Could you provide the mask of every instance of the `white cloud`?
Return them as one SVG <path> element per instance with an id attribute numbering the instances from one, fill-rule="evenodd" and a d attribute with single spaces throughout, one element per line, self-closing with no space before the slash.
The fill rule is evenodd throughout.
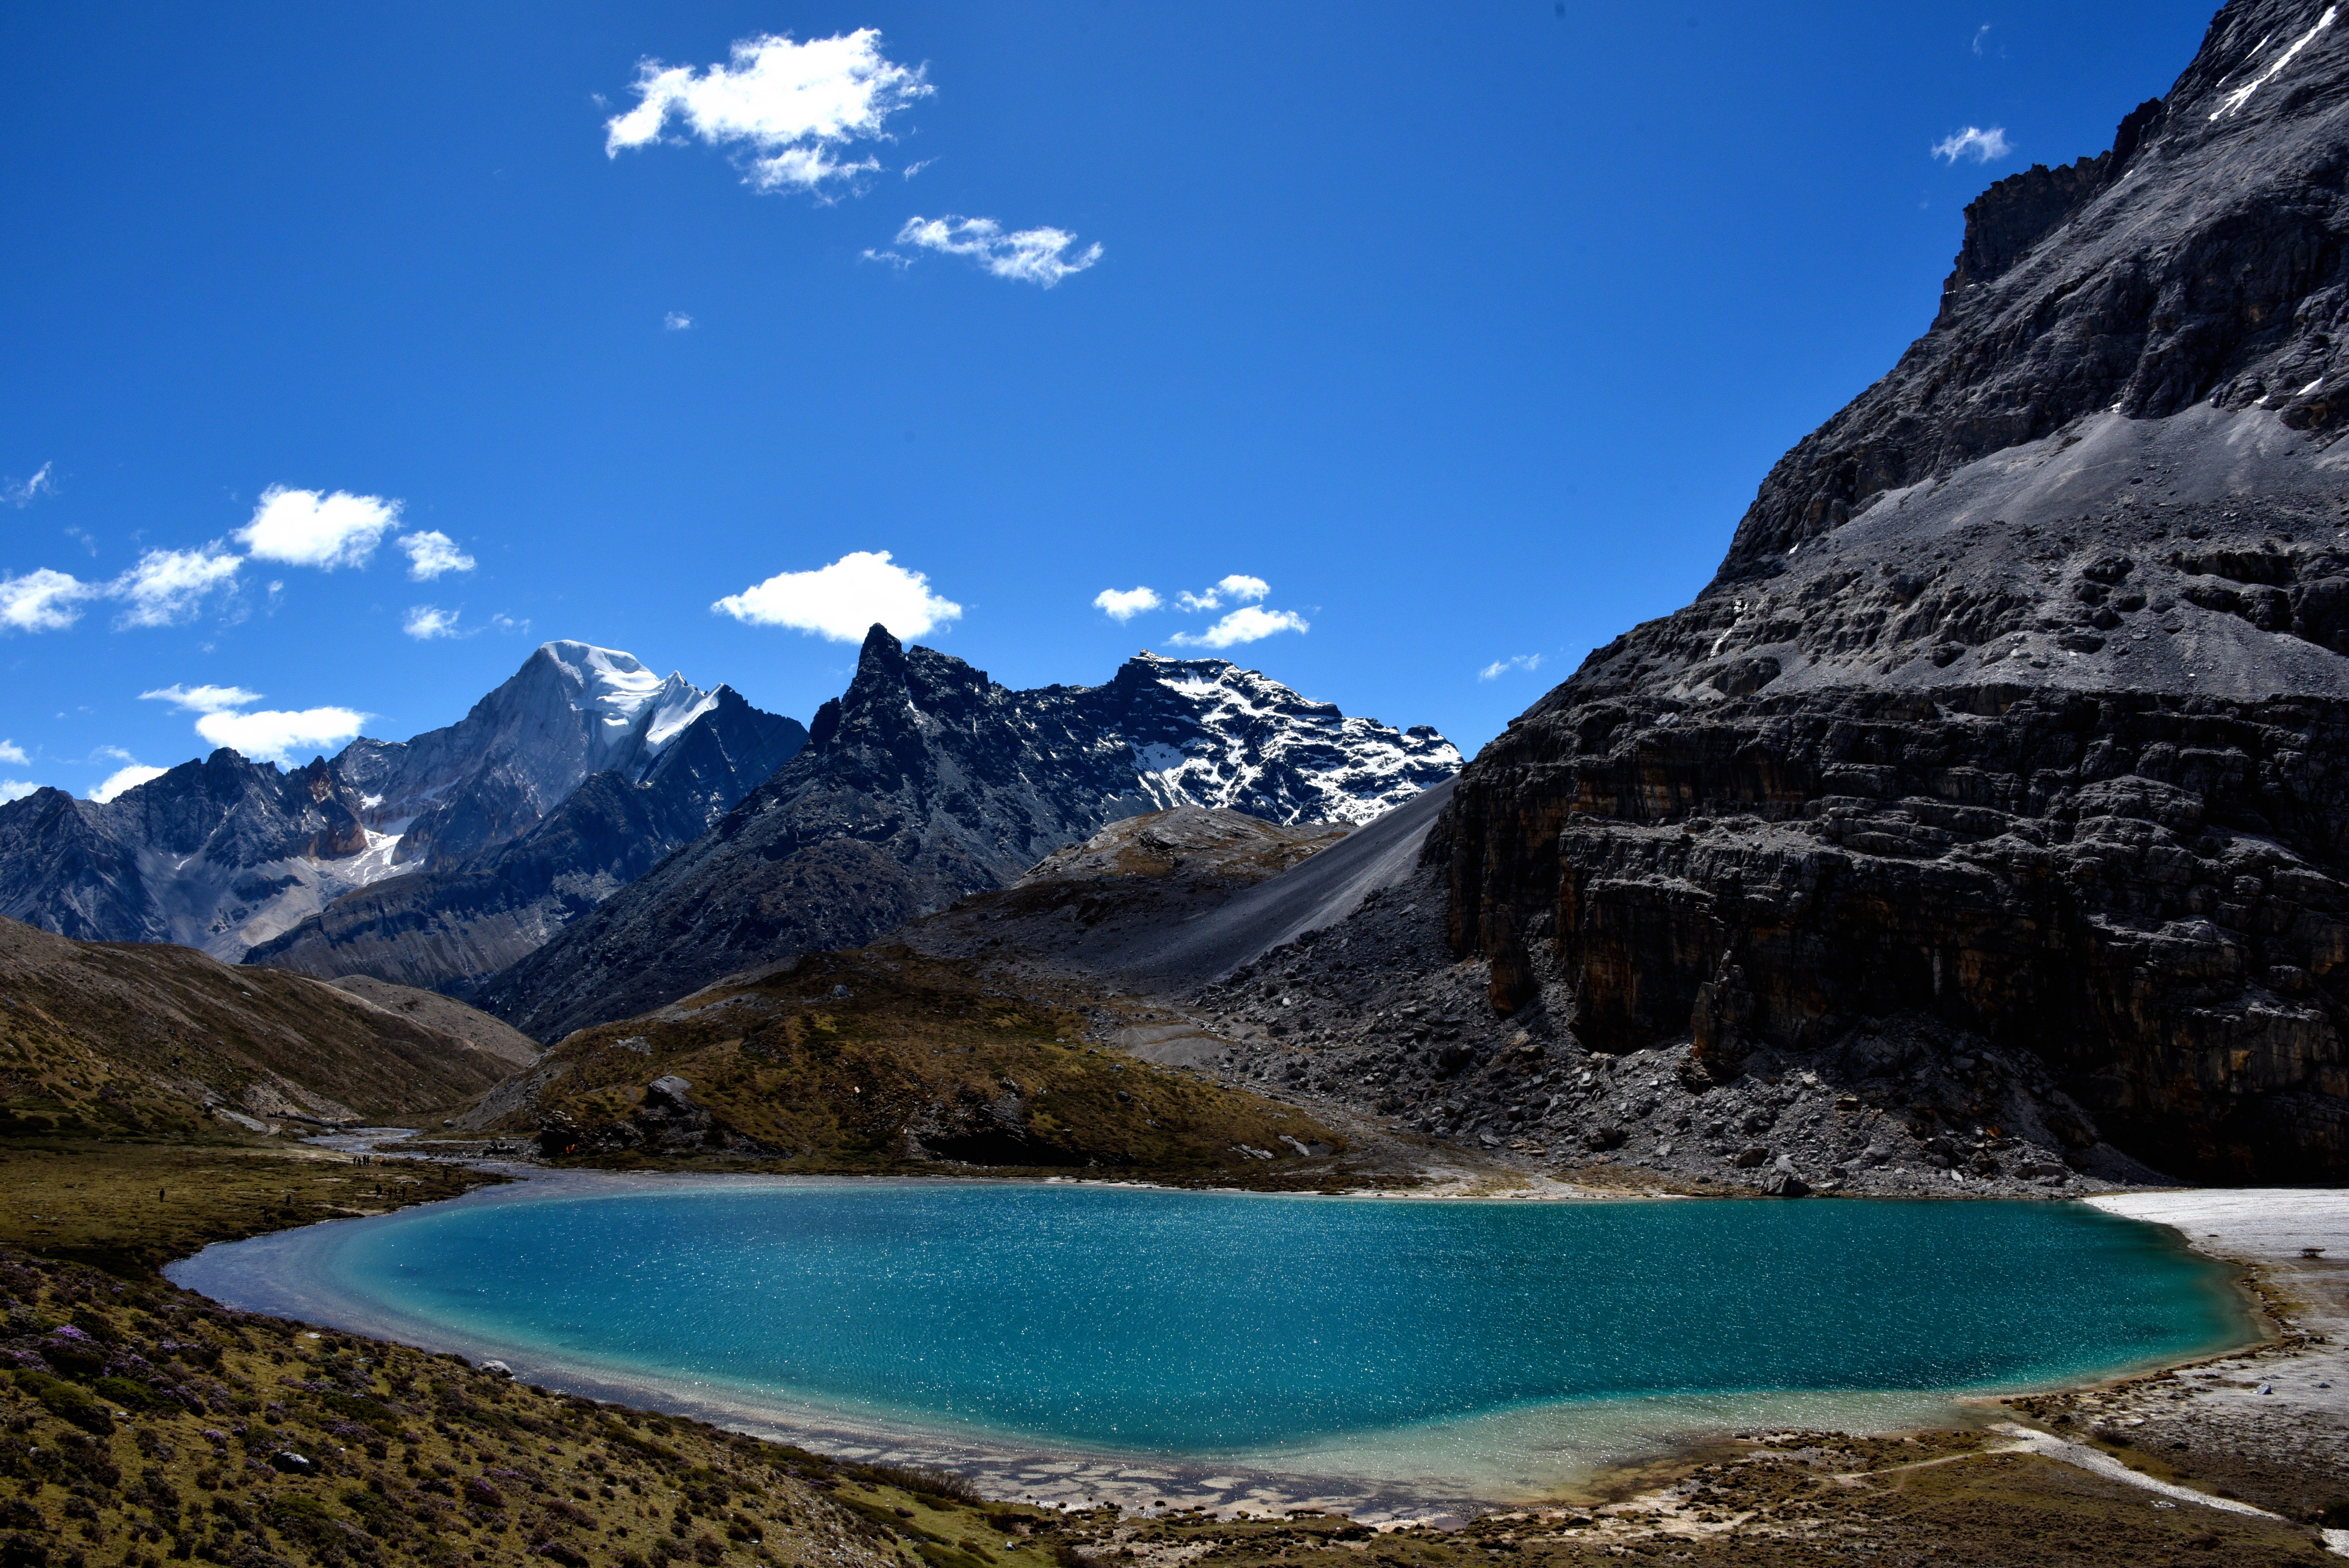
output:
<path id="1" fill-rule="evenodd" d="M 1138 614 L 1161 608 L 1164 602 L 1155 591 L 1146 586 L 1140 586 L 1129 591 L 1102 590 L 1092 603 L 1119 623 L 1124 623 Z"/>
<path id="2" fill-rule="evenodd" d="M 492 614 L 491 624 L 498 632 L 527 635 L 532 623 L 526 618 L 517 619 L 500 613 Z"/>
<path id="3" fill-rule="evenodd" d="M 456 638 L 465 634 L 458 629 L 459 611 L 444 611 L 433 605 L 419 605 L 410 607 L 403 623 L 403 632 L 416 640 L 430 640 L 438 638 Z"/>
<path id="4" fill-rule="evenodd" d="M 147 627 L 171 625 L 191 618 L 209 593 L 233 583 L 242 564 L 241 559 L 220 550 L 217 545 L 207 545 L 192 551 L 149 551 L 107 590 L 111 595 L 127 601 L 129 606 L 119 619 L 119 625 Z"/>
<path id="5" fill-rule="evenodd" d="M 907 165 L 900 171 L 904 181 L 909 181 L 925 169 L 935 163 L 936 159 L 920 160 Z"/>
<path id="6" fill-rule="evenodd" d="M 257 558 L 331 570 L 339 566 L 364 566 L 386 534 L 396 525 L 401 506 L 398 500 L 339 491 L 326 493 L 273 486 L 263 492 L 251 522 L 235 536 Z"/>
<path id="7" fill-rule="evenodd" d="M 665 330 L 674 332 L 689 331 L 695 323 L 690 315 L 683 313 L 672 311 L 665 315 L 663 325 Z"/>
<path id="8" fill-rule="evenodd" d="M 960 616 L 962 607 L 931 592 L 926 574 L 894 565 L 891 552 L 854 552 L 817 571 L 780 573 L 740 593 L 718 600 L 711 607 L 749 624 L 786 626 L 843 642 L 861 642 L 872 624 L 880 623 L 901 639 L 921 635 Z"/>
<path id="9" fill-rule="evenodd" d="M 877 251 L 868 248 L 862 252 L 862 260 L 885 263 L 901 273 L 912 265 L 912 260 L 894 251 Z"/>
<path id="10" fill-rule="evenodd" d="M 183 711 L 208 714 L 245 707 L 261 699 L 263 694 L 234 686 L 203 685 L 189 687 L 175 684 L 170 686 L 145 691 L 140 694 L 140 700 L 158 700 L 166 702 Z"/>
<path id="11" fill-rule="evenodd" d="M 129 789 L 164 774 L 168 769 L 138 763 L 134 761 L 117 770 L 90 790 L 88 799 L 101 803 L 110 801 Z"/>
<path id="12" fill-rule="evenodd" d="M 213 746 L 230 748 L 253 759 L 287 761 L 294 751 L 323 751 L 336 748 L 357 735 L 367 715 L 336 706 L 295 711 L 264 710 L 246 713 L 222 711 L 207 714 L 196 722 L 197 733 Z"/>
<path id="13" fill-rule="evenodd" d="M 1268 611 L 1259 606 L 1251 605 L 1234 610 L 1201 634 L 1178 634 L 1170 640 L 1175 645 L 1219 649 L 1259 640 L 1283 631 L 1309 632 L 1310 624 L 1291 611 Z"/>
<path id="14" fill-rule="evenodd" d="M 1961 132 L 1954 134 L 1935 144 L 1930 150 L 1931 156 L 1954 163 L 1969 156 L 1979 164 L 2007 157 L 2013 150 L 2002 128 L 1994 127 L 1985 130 L 1969 125 Z"/>
<path id="15" fill-rule="evenodd" d="M 1983 54 L 1983 43 L 1992 27 L 1991 24 L 1982 24 L 1972 40 L 1971 50 L 1975 56 L 1980 57 Z"/>
<path id="16" fill-rule="evenodd" d="M 82 614 L 77 606 L 82 600 L 102 596 L 108 592 L 106 585 L 83 582 L 68 574 L 44 568 L 18 576 L 0 577 L 0 626 L 25 632 L 57 631 L 72 624 Z"/>
<path id="17" fill-rule="evenodd" d="M 1236 603 L 1259 603 L 1270 593 L 1269 585 L 1265 580 L 1246 574 L 1229 574 L 1203 593 L 1181 592 L 1176 598 L 1179 607 L 1187 612 L 1211 611 L 1220 608 L 1227 599 Z"/>
<path id="18" fill-rule="evenodd" d="M 21 509 L 28 505 L 43 492 L 55 493 L 56 487 L 51 476 L 52 464 L 46 462 L 30 478 L 19 484 L 0 485 L 0 499 L 16 508 Z"/>
<path id="19" fill-rule="evenodd" d="M 0 778 L 0 805 L 30 796 L 43 786 L 35 782 Z"/>
<path id="20" fill-rule="evenodd" d="M 449 536 L 437 531 L 424 531 L 400 536 L 397 542 L 410 560 L 409 577 L 415 581 L 429 581 L 451 572 L 471 572 L 476 568 L 476 560 L 463 552 Z"/>
<path id="21" fill-rule="evenodd" d="M 27 765 L 30 759 L 26 752 L 11 739 L 0 738 L 0 762 L 17 765 Z"/>
<path id="22" fill-rule="evenodd" d="M 1071 256 L 1076 236 L 1056 228 L 1043 227 L 1005 233 L 995 219 L 950 216 L 932 220 L 916 216 L 905 222 L 895 242 L 969 259 L 997 277 L 1036 283 L 1049 289 L 1069 275 L 1088 269 L 1101 258 L 1103 249 L 1097 242 Z"/>
<path id="23" fill-rule="evenodd" d="M 886 139 L 886 119 L 935 90 L 925 82 L 923 67 L 897 65 L 881 55 L 879 32 L 871 28 L 797 44 L 786 36 L 766 35 L 738 41 L 731 47 L 732 66 L 714 65 L 702 71 L 643 60 L 635 87 L 637 106 L 607 122 L 607 156 L 657 141 L 673 115 L 709 145 L 742 144 L 750 150 L 744 176 L 756 189 L 817 191 L 826 182 L 878 169 L 877 160 L 838 161 L 833 153 L 858 140 Z"/>
<path id="24" fill-rule="evenodd" d="M 1479 671 L 1477 678 L 1485 683 L 1495 680 L 1502 675 L 1513 669 L 1522 669 L 1529 673 L 1539 669 L 1544 655 L 1537 654 L 1515 656 L 1496 661 Z"/>

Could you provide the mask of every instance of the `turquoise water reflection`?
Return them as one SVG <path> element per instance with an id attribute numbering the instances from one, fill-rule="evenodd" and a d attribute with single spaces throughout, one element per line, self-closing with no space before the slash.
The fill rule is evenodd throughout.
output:
<path id="1" fill-rule="evenodd" d="M 1776 1391 L 1966 1390 L 2044 1384 L 2190 1354 L 2240 1336 L 2242 1318 L 2218 1270 L 2155 1229 L 2062 1203 L 1881 1202 L 1485 1203 L 1272 1198 L 1078 1186 L 763 1183 L 638 1188 L 606 1196 L 502 1194 L 316 1232 L 304 1264 L 325 1296 L 467 1344 L 651 1383 L 696 1386 L 875 1418 L 1136 1452 L 1204 1454 L 1312 1444 L 1388 1429 L 1555 1405 Z M 173 1271 L 184 1283 L 236 1300 L 238 1246 Z"/>

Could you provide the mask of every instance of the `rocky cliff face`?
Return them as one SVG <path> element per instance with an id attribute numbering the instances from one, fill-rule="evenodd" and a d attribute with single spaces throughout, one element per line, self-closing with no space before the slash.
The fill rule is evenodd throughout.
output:
<path id="1" fill-rule="evenodd" d="M 1714 581 L 1691 606 L 1602 647 L 1472 763 L 1429 850 L 1448 879 L 1454 953 L 1488 959 L 1495 1010 L 1555 1008 L 1585 1047 L 1608 1053 L 1688 1039 L 1701 1075 L 1729 1081 L 1754 1058 L 1828 1062 L 1896 1025 L 1957 1032 L 2035 1061 L 2129 1154 L 2176 1174 L 2230 1180 L 2340 1180 L 2349 1159 L 2349 512 L 2341 377 L 2349 374 L 2349 27 L 2307 0 L 2237 0 L 2168 95 L 2133 112 L 2105 156 L 2005 180 L 1977 201 L 1937 319 L 1891 371 L 1772 469 Z"/>
<path id="2" fill-rule="evenodd" d="M 850 690 L 818 712 L 808 748 L 699 839 L 486 987 L 474 999 L 533 1037 L 551 1040 L 581 1026 L 647 1010 L 730 973 L 790 954 L 852 947 L 968 893 L 1009 885 L 1045 855 L 1089 837 L 1108 822 L 1174 804 L 1230 807 L 1278 822 L 1362 819 L 1451 775 L 1459 754 L 1431 729 L 1395 730 L 1304 699 L 1261 676 L 1217 660 L 1133 659 L 1102 686 L 1009 691 L 962 661 L 924 647 L 905 648 L 877 625 L 865 641 Z"/>

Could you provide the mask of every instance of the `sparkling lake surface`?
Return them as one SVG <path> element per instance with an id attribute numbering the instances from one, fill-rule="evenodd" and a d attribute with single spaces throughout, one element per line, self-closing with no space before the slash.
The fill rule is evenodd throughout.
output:
<path id="1" fill-rule="evenodd" d="M 527 1182 L 440 1204 L 218 1246 L 169 1271 L 179 1282 L 238 1305 L 507 1360 L 533 1381 L 887 1430 L 1176 1460 L 1316 1455 L 1323 1470 L 1379 1469 L 1368 1455 L 1423 1445 L 1587 1450 L 1671 1426 L 1919 1408 L 1949 1396 L 2071 1382 L 2244 1342 L 2249 1320 L 2222 1268 L 2188 1252 L 2172 1233 L 2067 1203 L 1987 1202 L 1423 1202 L 1181 1192 L 1093 1185 L 679 1179 Z"/>

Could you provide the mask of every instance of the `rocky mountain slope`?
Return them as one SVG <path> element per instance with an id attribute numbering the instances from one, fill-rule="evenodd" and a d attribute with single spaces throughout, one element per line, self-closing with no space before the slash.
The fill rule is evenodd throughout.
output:
<path id="1" fill-rule="evenodd" d="M 1302 698 L 1258 674 L 1219 661 L 1135 657 L 1104 685 L 1009 691 L 964 662 L 924 647 L 905 648 L 877 625 L 866 638 L 850 690 L 818 713 L 807 749 L 698 839 L 481 989 L 474 1000 L 534 1037 L 551 1041 L 580 1026 L 647 1011 L 730 973 L 790 954 L 850 948 L 968 893 L 1009 885 L 1042 858 L 1123 818 L 1176 803 L 1228 808 L 1279 823 L 1365 820 L 1451 776 L 1459 753 L 1430 728 L 1399 731 Z"/>
<path id="2" fill-rule="evenodd" d="M 99 804 L 49 788 L 0 807 L 0 914 L 77 939 L 179 943 L 234 957 L 244 949 L 247 933 L 298 910 L 305 912 L 386 871 L 386 843 L 370 835 L 361 820 L 362 799 L 322 760 L 290 773 L 222 748 Z"/>
<path id="3" fill-rule="evenodd" d="M 479 900 L 460 895 L 442 906 L 438 886 L 402 892 L 371 948 L 347 958 L 336 937 L 365 923 L 345 921 L 293 943 L 294 966 L 326 974 L 360 970 L 438 986 L 501 966 L 669 848 L 697 835 L 795 751 L 805 738 L 797 721 L 759 712 L 725 686 L 704 692 L 676 676 L 659 678 L 630 655 L 578 643 L 549 642 L 457 724 L 398 743 L 359 738 L 335 758 L 290 772 L 222 749 L 99 804 L 48 789 L 0 808 L 0 913 L 82 940 L 174 941 L 234 962 L 350 892 L 403 876 L 472 869 L 542 821 L 591 777 L 634 794 L 624 843 L 597 839 L 592 812 L 564 840 L 577 855 L 540 873 L 541 884 L 480 916 L 492 929 L 473 937 Z M 442 952 L 400 951 L 398 922 L 431 923 Z"/>
<path id="4" fill-rule="evenodd" d="M 2349 361 L 2349 28 L 2313 0 L 2235 0 L 2169 93 L 2130 114 L 2106 155 L 2003 180 L 1976 201 L 1936 320 L 1889 375 L 1778 463 L 1739 527 L 1720 573 L 1691 606 L 1602 647 L 1468 767 L 1431 846 L 1446 879 L 1451 955 L 1488 968 L 1493 1013 L 1566 1018 L 1581 1047 L 1618 1055 L 1685 1041 L 1701 1080 L 1730 1082 L 1754 1059 L 1833 1064 L 1887 1035 L 1944 1037 L 1941 1055 L 2046 1077 L 2125 1150 L 2176 1174 L 2230 1180 L 2337 1180 L 2349 1171 L 2349 446 L 2340 445 Z"/>
<path id="5" fill-rule="evenodd" d="M 261 1130 L 440 1110 L 473 1099 L 530 1059 L 492 1019 L 460 1019 L 449 1001 L 419 1016 L 397 987 L 363 997 L 296 975 L 233 967 L 176 944 L 82 944 L 0 918 L 0 1131 L 153 1135 L 234 1126 Z"/>
<path id="6" fill-rule="evenodd" d="M 442 854 L 436 865 L 355 891 L 247 954 L 243 961 L 327 977 L 357 974 L 460 995 L 518 961 L 675 850 L 709 830 L 746 793 L 799 751 L 806 734 L 798 722 L 759 712 L 722 686 L 696 717 L 673 737 L 636 779 L 619 768 L 590 774 L 545 816 L 517 837 L 461 854 Z"/>
<path id="7" fill-rule="evenodd" d="M 574 1033 L 459 1119 L 460 1126 L 533 1135 L 546 1158 L 743 1156 L 803 1169 L 888 1171 L 952 1165 L 1022 1169 L 1099 1167 L 1250 1185 L 1323 1182 L 1345 1140 L 1307 1114 L 1097 1047 L 1085 1037 L 1089 1016 L 1044 995 L 1009 992 L 981 967 L 884 945 L 858 953 L 808 955 L 730 978 L 645 1016 Z"/>

